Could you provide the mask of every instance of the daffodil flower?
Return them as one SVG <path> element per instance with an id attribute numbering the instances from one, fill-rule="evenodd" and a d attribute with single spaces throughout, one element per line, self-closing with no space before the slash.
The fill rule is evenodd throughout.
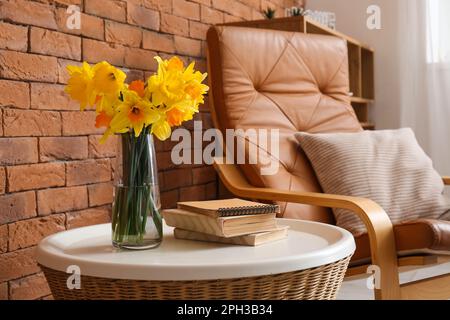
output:
<path id="1" fill-rule="evenodd" d="M 110 123 L 110 127 L 113 132 L 122 132 L 128 128 L 133 129 L 136 137 L 139 136 L 143 128 L 157 121 L 160 117 L 159 113 L 155 109 L 153 105 L 148 100 L 140 98 L 135 91 L 129 90 L 123 91 L 123 101 L 117 107 L 116 113 Z"/>

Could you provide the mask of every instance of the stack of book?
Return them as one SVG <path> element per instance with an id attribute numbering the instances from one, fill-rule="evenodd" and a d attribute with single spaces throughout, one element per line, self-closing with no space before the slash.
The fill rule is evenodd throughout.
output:
<path id="1" fill-rule="evenodd" d="M 177 209 L 169 209 L 162 212 L 167 225 L 174 227 L 174 236 L 179 239 L 185 239 L 243 245 L 254 246 L 282 239 L 287 237 L 287 227 L 277 225 L 276 218 L 276 214 L 280 212 L 278 205 L 260 203 L 239 199 L 228 199 L 224 200 L 199 201 L 185 202 L 178 202 Z"/>

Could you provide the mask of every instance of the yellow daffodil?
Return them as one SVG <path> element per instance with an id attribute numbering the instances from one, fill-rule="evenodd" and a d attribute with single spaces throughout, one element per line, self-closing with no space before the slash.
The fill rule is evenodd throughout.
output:
<path id="1" fill-rule="evenodd" d="M 93 92 L 92 80 L 94 75 L 93 71 L 89 64 L 84 61 L 81 67 L 71 65 L 67 66 L 67 70 L 70 76 L 67 86 L 65 88 L 65 92 L 69 94 L 72 99 L 80 103 L 81 110 L 85 109 L 87 105 L 93 105 L 95 102 L 95 95 Z"/>
<path id="2" fill-rule="evenodd" d="M 154 134 L 159 140 L 163 141 L 170 137 L 171 133 L 171 128 L 165 117 L 165 115 L 163 115 L 160 119 L 152 124 L 151 129 L 151 134 Z"/>
<path id="3" fill-rule="evenodd" d="M 153 123 L 158 120 L 160 116 L 151 103 L 145 99 L 142 99 L 135 91 L 129 90 L 123 91 L 123 101 L 117 107 L 116 113 L 109 124 L 113 132 L 122 132 L 128 128 L 133 129 L 136 137 L 139 136 L 143 128 Z"/>
<path id="4" fill-rule="evenodd" d="M 97 128 L 103 127 L 107 129 L 99 142 L 103 142 L 111 135 L 117 133 L 125 133 L 132 130 L 137 138 L 147 126 L 151 126 L 151 133 L 161 140 L 167 139 L 170 135 L 173 127 L 181 125 L 185 121 L 191 120 L 198 111 L 199 104 L 204 103 L 204 96 L 209 89 L 207 85 L 202 84 L 208 74 L 195 71 L 195 64 L 191 63 L 186 67 L 181 59 L 176 57 L 166 60 L 156 57 L 158 64 L 158 69 L 156 73 L 147 79 L 147 84 L 140 80 L 133 81 L 128 85 L 124 83 L 126 76 L 124 72 L 104 61 L 96 64 L 92 67 L 84 61 L 82 67 L 72 66 L 67 67 L 70 77 L 65 90 L 71 98 L 79 102 L 82 110 L 89 106 L 95 107 L 97 115 L 95 124 Z"/>
<path id="5" fill-rule="evenodd" d="M 158 69 L 157 73 L 148 79 L 147 96 L 151 97 L 151 100 L 154 105 L 164 109 L 169 109 L 176 103 L 183 99 L 185 95 L 184 88 L 185 82 L 183 78 L 183 72 L 184 66 L 182 61 L 178 58 L 174 57 L 169 60 L 163 60 L 159 57 L 154 57 L 158 62 Z"/>
<path id="6" fill-rule="evenodd" d="M 124 83 L 126 76 L 124 72 L 117 68 L 104 61 L 101 62 L 96 64 L 92 69 L 93 73 L 92 84 L 93 90 L 96 95 L 97 104 L 96 102 L 97 112 L 101 112 L 105 103 L 104 99 L 113 100 L 119 98 L 120 90 L 124 87 Z"/>
<path id="7" fill-rule="evenodd" d="M 129 84 L 128 89 L 134 91 L 142 98 L 145 96 L 145 83 L 141 80 L 134 80 Z"/>

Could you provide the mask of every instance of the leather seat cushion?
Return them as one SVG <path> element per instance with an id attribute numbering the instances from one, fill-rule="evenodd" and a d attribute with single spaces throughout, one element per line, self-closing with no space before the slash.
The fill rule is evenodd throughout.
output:
<path id="1" fill-rule="evenodd" d="M 450 251 L 450 222 L 446 221 L 429 219 L 419 219 L 402 223 L 394 226 L 394 231 L 397 251 L 400 256 L 411 254 L 424 253 L 429 253 L 433 251 Z M 355 237 L 356 247 L 357 248 L 352 258 L 352 262 L 359 261 L 367 261 L 370 257 L 370 248 L 368 235 L 366 233 L 360 236 Z"/>

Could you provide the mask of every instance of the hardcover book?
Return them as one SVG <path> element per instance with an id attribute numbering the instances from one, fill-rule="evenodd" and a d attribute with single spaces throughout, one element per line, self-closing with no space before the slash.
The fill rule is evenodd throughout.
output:
<path id="1" fill-rule="evenodd" d="M 275 230 L 233 237 L 226 238 L 208 234 L 192 231 L 176 228 L 174 230 L 174 234 L 175 238 L 180 239 L 195 240 L 199 241 L 216 242 L 220 243 L 229 244 L 248 246 L 258 246 L 267 243 L 272 242 L 286 238 L 288 233 L 288 228 L 286 225 Z"/>
<path id="2" fill-rule="evenodd" d="M 217 218 L 217 217 L 221 217 L 245 215 L 265 214 L 272 213 L 279 213 L 280 209 L 278 205 L 261 203 L 235 198 L 231 199 L 200 201 L 178 202 L 177 207 L 181 209 L 206 215 Z"/>
<path id="3" fill-rule="evenodd" d="M 163 211 L 163 216 L 167 224 L 167 225 L 187 230 L 210 234 L 222 237 L 231 237 L 266 231 L 272 231 L 278 228 L 277 227 L 275 213 L 267 214 L 221 217 L 217 218 L 180 209 L 169 209 Z"/>

